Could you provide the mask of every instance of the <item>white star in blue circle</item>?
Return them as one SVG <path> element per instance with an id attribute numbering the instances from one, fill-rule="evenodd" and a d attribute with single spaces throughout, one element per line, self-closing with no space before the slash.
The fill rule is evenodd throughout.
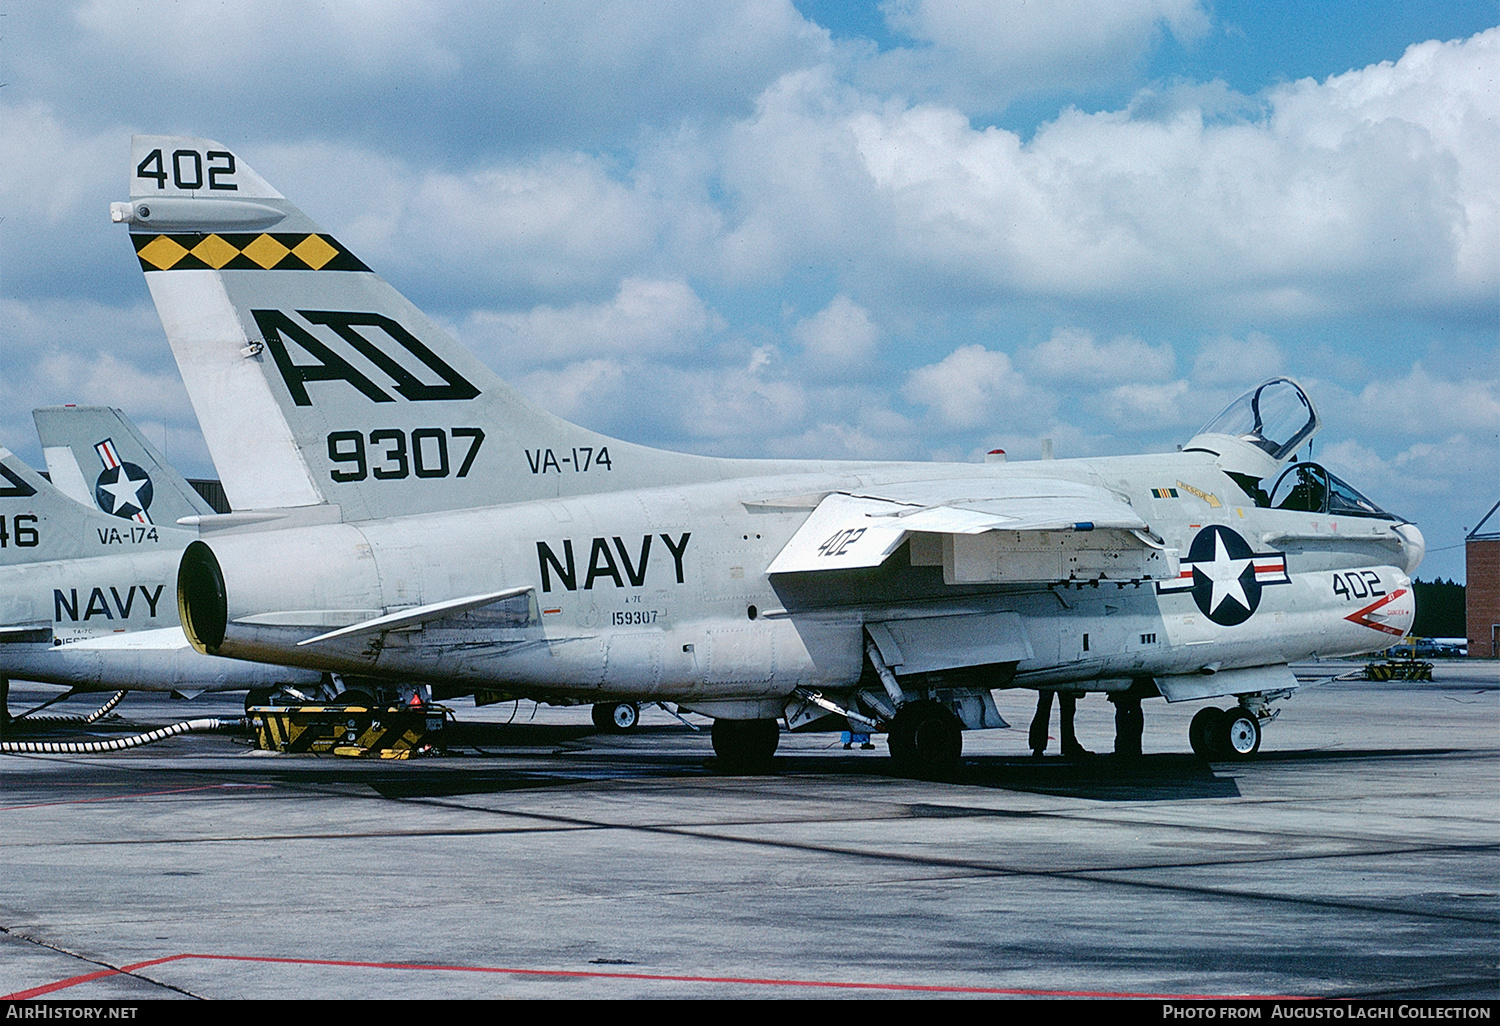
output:
<path id="1" fill-rule="evenodd" d="M 131 519 L 149 509 L 154 491 L 149 475 L 139 466 L 127 462 L 113 468 L 108 468 L 102 472 L 96 483 L 96 500 L 103 511 L 122 518 Z"/>

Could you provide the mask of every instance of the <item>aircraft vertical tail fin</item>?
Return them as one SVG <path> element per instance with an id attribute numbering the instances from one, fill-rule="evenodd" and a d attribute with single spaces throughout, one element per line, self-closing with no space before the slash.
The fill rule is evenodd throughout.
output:
<path id="1" fill-rule="evenodd" d="M 168 543 L 169 536 L 181 539 L 176 544 L 184 544 L 191 535 L 174 525 L 152 525 L 102 513 L 91 505 L 84 505 L 62 493 L 7 448 L 0 447 L 0 567 L 74 558 L 156 550 Z"/>
<path id="2" fill-rule="evenodd" d="M 129 224 L 132 241 L 230 503 L 236 510 L 336 503 L 347 521 L 656 484 L 682 483 L 719 476 L 715 460 L 662 452 L 613 440 L 556 418 L 532 405 L 220 143 L 194 138 L 137 135 L 132 142 L 131 201 L 112 205 L 112 219 Z"/>
<path id="3" fill-rule="evenodd" d="M 60 406 L 35 409 L 32 413 L 53 485 L 72 499 L 97 507 L 102 512 L 140 524 L 175 524 L 183 517 L 214 514 L 212 506 L 181 476 L 119 409 L 100 406 Z"/>

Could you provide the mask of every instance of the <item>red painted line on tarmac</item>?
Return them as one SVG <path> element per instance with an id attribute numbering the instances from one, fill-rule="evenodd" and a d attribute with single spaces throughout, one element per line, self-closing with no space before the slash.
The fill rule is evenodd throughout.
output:
<path id="1" fill-rule="evenodd" d="M 471 973 L 539 977 L 744 985 L 814 989 L 842 989 L 909 993 L 954 994 L 1065 998 L 1192 1000 L 1306 1000 L 1303 996 L 1186 994 L 981 987 L 743 977 L 723 977 L 573 970 L 559 970 L 308 959 L 279 957 L 182 953 L 105 971 L 97 972 L 2 996 L 0 1000 L 26 1000 L 111 975 L 135 972 L 153 966 L 184 960 L 231 961 L 289 965 Z"/>
<path id="2" fill-rule="evenodd" d="M 0 995 L 0 1000 L 24 1000 L 38 997 L 86 982 L 118 974 L 119 970 L 110 969 L 70 978 L 53 983 L 6 995 Z"/>
<path id="3" fill-rule="evenodd" d="M 97 803 L 174 794 L 188 793 L 207 790 L 250 789 L 268 788 L 272 785 L 246 785 L 212 784 L 201 786 L 146 792 L 38 803 L 25 805 L 0 806 L 0 812 L 77 804 Z"/>

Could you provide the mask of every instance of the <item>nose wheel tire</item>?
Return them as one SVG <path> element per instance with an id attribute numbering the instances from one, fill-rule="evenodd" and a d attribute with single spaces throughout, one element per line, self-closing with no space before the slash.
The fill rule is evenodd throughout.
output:
<path id="1" fill-rule="evenodd" d="M 1219 756 L 1218 741 L 1225 712 L 1219 708 L 1210 706 L 1200 710 L 1192 719 L 1189 729 L 1189 740 L 1192 751 L 1202 759 L 1208 760 Z"/>
<path id="2" fill-rule="evenodd" d="M 639 705 L 631 702 L 597 703 L 592 706 L 591 714 L 594 725 L 602 731 L 614 733 L 625 733 L 634 730 L 639 721 Z"/>
<path id="3" fill-rule="evenodd" d="M 1258 752 L 1261 742 L 1261 732 L 1258 720 L 1252 714 L 1242 709 L 1231 711 L 1225 715 L 1220 725 L 1218 741 L 1223 757 L 1235 760 L 1241 760 L 1249 758 Z"/>

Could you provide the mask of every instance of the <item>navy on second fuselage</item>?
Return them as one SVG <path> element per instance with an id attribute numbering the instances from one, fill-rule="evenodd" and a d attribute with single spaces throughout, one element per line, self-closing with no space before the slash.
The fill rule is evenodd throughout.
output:
<path id="1" fill-rule="evenodd" d="M 79 588 L 54 589 L 54 621 L 63 623 L 65 612 L 70 623 L 86 622 L 97 617 L 106 620 L 130 620 L 133 613 L 144 613 L 147 619 L 157 619 L 158 605 L 166 584 L 158 583 L 154 587 L 144 584 L 130 585 L 122 596 L 119 586 L 102 587 L 94 586 L 87 591 L 87 601 L 81 601 Z M 144 603 L 144 607 L 137 607 L 135 603 L 138 595 Z"/>

